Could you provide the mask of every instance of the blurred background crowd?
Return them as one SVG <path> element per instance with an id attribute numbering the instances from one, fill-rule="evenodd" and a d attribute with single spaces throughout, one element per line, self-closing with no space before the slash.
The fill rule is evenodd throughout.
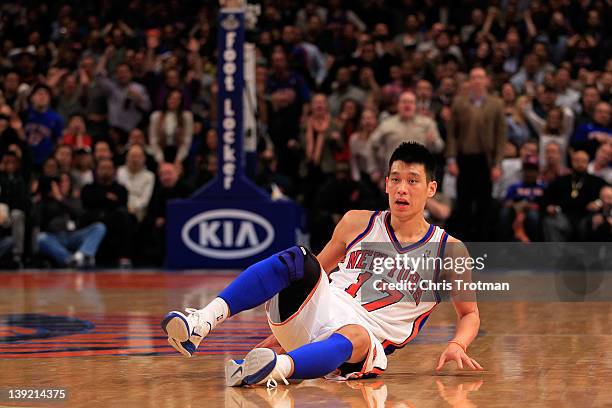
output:
<path id="1" fill-rule="evenodd" d="M 427 205 L 427 217 L 467 241 L 609 241 L 612 203 L 612 127 L 611 116 L 612 64 L 611 7 L 605 0 L 495 1 L 406 0 L 316 1 L 272 0 L 262 2 L 256 29 L 247 35 L 256 45 L 256 86 L 259 165 L 251 177 L 277 199 L 294 198 L 308 210 L 312 250 L 319 251 L 343 213 L 350 209 L 385 209 L 384 179 L 388 157 L 400 142 L 413 140 L 424 144 L 437 156 L 439 193 Z M 215 80 L 217 2 L 187 1 L 158 2 L 101 0 L 88 2 L 7 1 L 0 8 L 0 253 L 6 266 L 21 267 L 25 263 L 74 267 L 163 265 L 165 246 L 165 206 L 169 199 L 184 198 L 213 178 L 217 170 L 216 98 L 218 89 Z"/>

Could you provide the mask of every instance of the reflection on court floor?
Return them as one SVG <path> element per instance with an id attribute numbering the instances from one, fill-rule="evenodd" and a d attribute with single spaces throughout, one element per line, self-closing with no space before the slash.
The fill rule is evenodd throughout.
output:
<path id="1" fill-rule="evenodd" d="M 612 305 L 608 302 L 481 302 L 482 333 L 469 350 L 485 368 L 486 372 L 460 372 L 450 365 L 441 373 L 433 370 L 447 340 L 452 336 L 456 317 L 449 303 L 441 304 L 418 337 L 405 348 L 390 356 L 388 370 L 378 379 L 344 382 L 312 380 L 270 391 L 262 388 L 244 389 L 225 388 L 223 380 L 223 363 L 228 358 L 241 356 L 270 333 L 261 308 L 231 318 L 206 340 L 197 355 L 190 359 L 180 356 L 168 345 L 158 323 L 166 310 L 204 305 L 236 275 L 231 273 L 201 273 L 167 274 L 150 271 L 128 273 L 108 272 L 87 273 L 32 271 L 0 274 L 0 384 L 4 387 L 61 387 L 68 391 L 68 402 L 59 406 L 218 407 L 438 407 L 442 406 L 469 407 L 511 403 L 517 406 L 602 406 L 612 401 L 612 392 L 608 384 L 612 367 Z M 0 406 L 15 406 L 1 396 Z M 30 401 L 19 406 L 47 406 Z"/>

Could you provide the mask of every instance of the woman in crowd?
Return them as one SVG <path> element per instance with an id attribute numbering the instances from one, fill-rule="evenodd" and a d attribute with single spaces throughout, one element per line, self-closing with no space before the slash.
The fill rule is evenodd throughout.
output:
<path id="1" fill-rule="evenodd" d="M 191 144 L 193 133 L 193 114 L 189 111 L 183 109 L 183 98 L 181 92 L 177 90 L 172 90 L 167 96 L 162 110 L 153 112 L 150 119 L 149 130 L 150 143 L 154 156 L 158 163 L 169 162 L 167 163 L 181 164 L 188 154 Z"/>
<path id="2" fill-rule="evenodd" d="M 529 122 L 537 132 L 539 141 L 539 162 L 543 164 L 545 157 L 545 147 L 551 142 L 555 142 L 560 146 L 561 150 L 562 163 L 566 164 L 567 148 L 573 131 L 574 117 L 572 110 L 566 107 L 554 107 L 549 110 L 545 120 L 537 115 L 532 106 L 528 104 L 525 109 L 525 113 Z"/>
<path id="3" fill-rule="evenodd" d="M 507 82 L 502 87 L 502 99 L 504 103 L 507 128 L 507 139 L 518 148 L 526 141 L 530 138 L 531 134 L 529 127 L 522 108 L 528 100 L 523 96 L 517 98 L 516 92 L 511 83 Z"/>
<path id="4" fill-rule="evenodd" d="M 371 108 L 365 108 L 361 115 L 359 126 L 356 132 L 351 135 L 349 143 L 350 145 L 350 162 L 351 178 L 356 181 L 365 180 L 370 180 L 367 171 L 366 145 L 369 137 L 376 128 L 378 124 L 376 112 Z"/>
<path id="5" fill-rule="evenodd" d="M 340 130 L 332 118 L 330 113 L 326 95 L 320 93 L 313 96 L 311 102 L 311 112 L 304 125 L 301 130 L 301 147 L 304 152 L 305 159 L 302 163 L 301 173 L 304 179 L 304 196 L 307 207 L 317 188 L 320 185 L 334 174 L 337 163 L 333 154 L 343 149 L 343 143 Z"/>

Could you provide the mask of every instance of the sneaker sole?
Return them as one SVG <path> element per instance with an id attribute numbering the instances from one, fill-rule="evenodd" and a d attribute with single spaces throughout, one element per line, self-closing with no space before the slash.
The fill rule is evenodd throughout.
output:
<path id="1" fill-rule="evenodd" d="M 164 331 L 169 337 L 174 339 L 180 343 L 189 340 L 190 334 L 189 326 L 185 315 L 176 311 L 174 311 L 167 314 L 162 321 L 161 326 Z"/>
<path id="2" fill-rule="evenodd" d="M 232 387 L 244 385 L 255 385 L 267 377 L 276 366 L 277 356 L 273 350 L 266 348 L 257 348 L 252 350 L 246 355 L 242 364 L 238 364 L 234 360 L 230 360 L 225 364 L 226 386 Z"/>
<path id="3" fill-rule="evenodd" d="M 187 343 L 189 340 L 189 328 L 186 316 L 180 312 L 174 311 L 167 314 L 162 321 L 161 326 L 164 331 L 168 336 L 168 343 L 181 354 L 187 357 L 191 357 L 192 353 L 184 347 L 183 343 Z"/>

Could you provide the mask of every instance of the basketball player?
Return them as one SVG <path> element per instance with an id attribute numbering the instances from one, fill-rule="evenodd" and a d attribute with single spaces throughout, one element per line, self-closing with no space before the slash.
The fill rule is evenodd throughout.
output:
<path id="1" fill-rule="evenodd" d="M 226 384 L 232 386 L 264 384 L 275 387 L 280 380 L 287 384 L 287 379 L 306 379 L 322 377 L 341 379 L 364 378 L 380 375 L 387 367 L 386 354 L 404 346 L 414 338 L 439 300 L 437 292 L 430 290 L 386 290 L 381 284 L 394 281 L 437 280 L 439 270 L 421 269 L 373 271 L 374 259 L 406 254 L 416 258 L 435 251 L 439 257 L 468 257 L 465 247 L 440 228 L 426 223 L 423 214 L 426 201 L 436 193 L 435 162 L 430 152 L 422 145 L 415 143 L 404 143 L 395 150 L 390 159 L 386 187 L 389 199 L 389 210 L 381 212 L 361 211 L 348 211 L 335 228 L 332 238 L 317 258 L 304 247 L 293 247 L 274 255 L 247 268 L 210 303 L 202 309 L 187 309 L 187 316 L 179 312 L 170 312 L 161 323 L 170 344 L 186 357 L 193 355 L 201 341 L 218 325 L 231 316 L 265 303 L 268 320 L 274 337 L 264 342 L 271 347 L 277 343 L 288 353 L 278 354 L 271 348 L 263 347 L 253 349 L 241 360 L 229 360 L 225 366 Z M 483 370 L 479 364 L 465 352 L 477 334 L 480 322 L 477 305 L 473 297 L 452 297 L 458 317 L 456 333 L 438 360 L 437 370 L 449 361 L 456 361 L 459 367 Z M 461 275 L 464 282 L 470 280 L 469 270 Z M 445 270 L 452 277 L 457 271 Z"/>

